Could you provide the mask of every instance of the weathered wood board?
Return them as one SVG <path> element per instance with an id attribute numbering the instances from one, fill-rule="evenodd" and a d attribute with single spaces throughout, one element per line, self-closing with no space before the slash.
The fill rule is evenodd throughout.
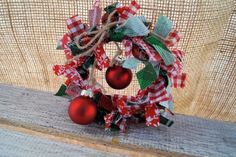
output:
<path id="1" fill-rule="evenodd" d="M 236 156 L 236 124 L 198 118 L 189 116 L 179 115 L 174 116 L 175 124 L 170 128 L 163 126 L 156 128 L 145 127 L 144 125 L 133 125 L 128 129 L 127 133 L 111 132 L 105 132 L 103 127 L 93 124 L 86 126 L 75 125 L 69 118 L 67 114 L 68 100 L 60 97 L 56 97 L 51 93 L 43 92 L 0 84 L 0 128 L 3 128 L 7 126 L 15 128 L 10 130 L 24 132 L 36 132 L 43 133 L 44 137 L 50 139 L 51 136 L 64 139 L 64 142 L 75 143 L 70 141 L 76 141 L 77 144 L 93 149 L 126 155 L 135 156 L 183 156 L 182 154 L 193 156 L 215 156 L 219 157 L 228 156 Z"/>
<path id="2" fill-rule="evenodd" d="M 30 135 L 15 131 L 13 131 L 6 129 L 0 128 L 0 156 L 3 157 L 40 157 L 38 156 L 45 157 L 112 157 L 110 156 L 118 157 L 122 157 L 126 155 L 113 154 L 108 152 L 107 152 L 95 150 L 93 149 L 78 145 L 65 143 L 60 141 L 54 141 L 49 139 L 36 136 Z"/>

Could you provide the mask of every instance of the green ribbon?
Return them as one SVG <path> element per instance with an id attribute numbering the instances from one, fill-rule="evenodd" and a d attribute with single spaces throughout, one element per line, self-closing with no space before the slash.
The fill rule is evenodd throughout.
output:
<path id="1" fill-rule="evenodd" d="M 104 12 L 105 10 L 107 14 L 108 12 L 109 14 L 113 12 L 116 8 L 119 3 L 120 2 L 116 2 L 110 5 L 105 8 L 104 7 Z"/>
<path id="2" fill-rule="evenodd" d="M 123 30 L 115 31 L 115 29 L 110 29 L 109 32 L 109 39 L 112 41 L 121 42 L 125 37 L 124 31 Z"/>
<path id="3" fill-rule="evenodd" d="M 62 84 L 61 86 L 55 95 L 56 96 L 62 96 L 67 95 L 65 92 L 67 88 L 66 85 Z"/>
<path id="4" fill-rule="evenodd" d="M 56 50 L 63 50 L 61 43 L 60 39 L 59 41 L 58 39 L 57 44 Z"/>
<path id="5" fill-rule="evenodd" d="M 75 56 L 83 52 L 83 50 L 79 49 L 75 43 L 73 42 L 72 42 L 68 44 L 68 48 L 69 47 L 71 51 L 73 56 Z"/>
<path id="6" fill-rule="evenodd" d="M 117 30 L 118 32 L 122 30 L 123 30 L 125 35 L 130 37 L 141 36 L 147 36 L 149 32 L 148 28 L 147 28 L 143 22 L 144 19 L 143 19 L 139 17 L 133 16 L 129 18 L 128 19 L 124 24 L 123 24 L 116 28 L 116 32 Z"/>
<path id="7" fill-rule="evenodd" d="M 151 36 L 146 37 L 144 40 L 148 43 L 154 47 L 154 48 L 159 54 L 164 61 L 165 65 L 167 65 L 167 66 L 173 63 L 174 61 L 174 56 L 172 54 L 164 44 L 157 39 L 154 35 L 149 35 Z"/>
<path id="8" fill-rule="evenodd" d="M 158 18 L 157 24 L 156 22 L 154 29 L 154 32 L 164 38 L 167 37 L 171 30 L 172 30 L 173 22 L 166 17 L 167 16 L 160 15 Z"/>
<path id="9" fill-rule="evenodd" d="M 160 123 L 169 127 L 171 127 L 174 123 L 174 121 L 170 120 L 165 117 L 160 115 Z"/>
<path id="10" fill-rule="evenodd" d="M 131 58 L 127 58 L 122 65 L 122 67 L 129 69 L 134 69 L 134 71 L 137 67 L 139 63 L 142 63 L 140 61 L 133 57 L 129 57 Z"/>
<path id="11" fill-rule="evenodd" d="M 92 56 L 87 57 L 87 58 L 85 62 L 85 63 L 82 64 L 83 69 L 87 70 L 92 64 L 93 66 L 93 64 L 95 60 L 95 56 L 94 55 Z"/>
<path id="12" fill-rule="evenodd" d="M 138 81 L 139 84 L 141 89 L 144 89 L 153 83 L 157 78 L 159 74 L 151 63 L 147 63 L 145 67 L 136 73 L 136 74 Z"/>

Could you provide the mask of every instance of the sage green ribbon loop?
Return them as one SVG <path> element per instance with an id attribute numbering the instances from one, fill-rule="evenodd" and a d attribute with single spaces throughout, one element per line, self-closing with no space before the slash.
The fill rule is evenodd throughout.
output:
<path id="1" fill-rule="evenodd" d="M 158 18 L 158 20 L 156 24 L 155 23 L 154 31 L 155 33 L 164 38 L 166 38 L 171 31 L 172 30 L 173 22 L 166 17 L 167 16 L 160 15 Z"/>
<path id="2" fill-rule="evenodd" d="M 147 36 L 149 32 L 148 28 L 144 25 L 143 20 L 146 20 L 144 19 L 139 17 L 133 16 L 129 18 L 128 19 L 124 24 L 123 24 L 116 28 L 116 31 L 124 30 L 124 34 L 127 36 L 131 37 L 140 36 Z"/>

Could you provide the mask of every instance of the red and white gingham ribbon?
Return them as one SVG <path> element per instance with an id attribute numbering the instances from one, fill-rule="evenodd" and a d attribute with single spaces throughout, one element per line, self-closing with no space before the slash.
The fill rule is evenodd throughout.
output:
<path id="1" fill-rule="evenodd" d="M 60 41 L 61 45 L 61 46 L 64 50 L 65 55 L 67 60 L 73 58 L 73 55 L 69 47 L 68 48 L 68 44 L 72 42 L 72 41 L 69 35 L 67 34 L 68 33 L 64 34 Z"/>
<path id="2" fill-rule="evenodd" d="M 101 70 L 104 68 L 105 68 L 109 67 L 110 63 L 110 60 L 106 54 L 104 49 L 102 45 L 100 45 L 96 48 L 95 52 L 95 56 L 97 63 L 97 68 Z"/>
<path id="3" fill-rule="evenodd" d="M 80 16 L 76 15 L 75 15 L 71 17 L 66 20 L 67 27 L 69 30 L 71 38 L 73 38 L 79 35 L 85 31 L 86 29 L 86 25 L 82 23 Z"/>
<path id="4" fill-rule="evenodd" d="M 104 116 L 105 124 L 105 130 L 108 130 L 110 127 L 114 117 L 116 113 L 112 111 L 111 113 L 107 114 Z"/>
<path id="5" fill-rule="evenodd" d="M 178 59 L 179 59 L 181 62 L 184 55 L 185 55 L 183 51 L 180 50 L 175 48 L 175 49 L 172 50 L 172 54 Z"/>
<path id="6" fill-rule="evenodd" d="M 170 98 L 167 93 L 165 85 L 164 79 L 158 79 L 161 80 L 156 83 L 153 83 L 153 84 L 149 86 L 147 90 L 148 90 L 148 98 L 150 103 L 153 104 L 166 101 L 170 100 Z"/>
<path id="7" fill-rule="evenodd" d="M 152 126 L 156 127 L 159 126 L 160 122 L 160 115 L 158 107 L 154 104 L 149 104 L 145 106 L 145 112 L 146 126 Z"/>
<path id="8" fill-rule="evenodd" d="M 137 44 L 138 46 L 142 47 L 142 49 L 146 52 L 149 57 L 149 61 L 160 62 L 161 62 L 162 59 L 158 53 L 156 53 L 156 52 L 152 47 L 147 44 L 139 37 L 135 37 L 133 38 L 132 39 L 133 43 Z"/>
<path id="9" fill-rule="evenodd" d="M 133 0 L 129 6 L 128 7 L 126 6 L 116 8 L 117 11 L 120 15 L 120 20 L 125 20 L 134 15 L 135 15 L 140 8 L 140 5 L 134 0 Z"/>
<path id="10" fill-rule="evenodd" d="M 185 87 L 186 73 L 183 73 L 182 70 L 183 66 L 181 61 L 183 56 L 184 56 L 184 54 L 181 50 L 175 49 L 172 52 L 173 56 L 174 54 L 175 59 L 174 63 L 172 65 L 166 66 L 164 64 L 160 64 L 161 68 L 169 73 L 168 74 L 168 75 L 171 81 L 173 87 L 176 88 L 180 87 L 181 88 Z"/>
<path id="11" fill-rule="evenodd" d="M 67 33 L 65 34 L 64 34 L 60 41 L 61 43 L 61 47 L 64 49 L 68 48 L 68 44 L 72 42 L 72 41 L 69 35 Z"/>
<path id="12" fill-rule="evenodd" d="M 179 88 L 184 88 L 185 87 L 186 73 L 182 73 L 178 75 L 168 75 L 171 81 L 173 87 L 176 88 L 181 87 Z"/>
<path id="13" fill-rule="evenodd" d="M 77 85 L 82 89 L 88 89 L 90 88 L 87 80 L 83 80 L 81 76 L 77 71 L 77 70 L 69 65 L 54 65 L 53 69 L 56 75 L 64 75 L 66 77 L 72 82 L 76 85 Z"/>
<path id="14" fill-rule="evenodd" d="M 181 37 L 180 33 L 175 29 L 173 29 L 168 35 L 165 40 L 165 45 L 168 47 L 174 46 L 180 39 Z"/>
<path id="15" fill-rule="evenodd" d="M 130 96 L 116 95 L 115 94 L 112 98 L 113 103 L 117 106 L 119 113 L 124 117 L 129 117 L 134 113 L 140 112 L 143 108 L 143 105 L 142 104 L 128 105 L 127 104 L 128 100 L 129 102 L 133 102 L 137 101 L 136 97 Z"/>
<path id="16" fill-rule="evenodd" d="M 125 131 L 127 127 L 126 119 L 125 118 L 121 118 L 116 124 L 116 126 L 117 124 L 120 130 L 120 132 L 125 132 Z"/>
<path id="17" fill-rule="evenodd" d="M 128 57 L 132 56 L 132 50 L 133 44 L 131 40 L 125 39 L 122 41 L 123 47 L 124 45 L 125 51 L 124 52 L 126 57 Z"/>

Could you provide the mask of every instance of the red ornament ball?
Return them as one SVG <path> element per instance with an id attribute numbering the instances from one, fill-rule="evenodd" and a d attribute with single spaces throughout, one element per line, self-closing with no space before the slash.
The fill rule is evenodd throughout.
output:
<path id="1" fill-rule="evenodd" d="M 116 65 L 113 66 L 108 68 L 106 72 L 105 79 L 106 77 L 106 82 L 107 82 L 109 86 L 115 89 L 123 89 L 127 87 L 130 83 L 132 79 L 132 73 L 130 69 L 124 68 L 120 66 Z"/>
<path id="2" fill-rule="evenodd" d="M 86 125 L 94 121 L 94 120 L 96 116 L 97 111 L 95 102 L 90 98 L 86 96 L 80 96 L 78 97 L 77 97 L 71 101 L 68 112 L 69 114 L 69 116 L 73 122 L 78 123 L 76 124 Z"/>

